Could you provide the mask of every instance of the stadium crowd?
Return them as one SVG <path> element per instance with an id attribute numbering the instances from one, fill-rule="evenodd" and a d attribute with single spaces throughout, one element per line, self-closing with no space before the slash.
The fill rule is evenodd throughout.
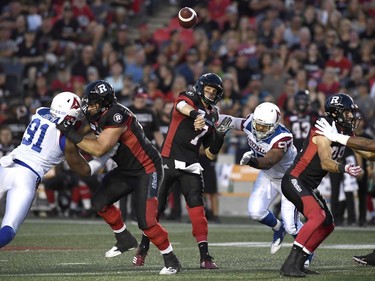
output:
<path id="1" fill-rule="evenodd" d="M 53 97 L 59 92 L 70 91 L 82 97 L 85 85 L 98 79 L 104 79 L 113 85 L 118 100 L 126 106 L 140 107 L 138 116 L 147 134 L 156 146 L 160 146 L 167 127 L 166 119 L 173 102 L 181 91 L 193 86 L 196 80 L 205 72 L 214 72 L 223 78 L 224 96 L 218 105 L 221 113 L 243 118 L 252 112 L 260 102 L 269 101 L 276 103 L 286 117 L 295 107 L 295 94 L 308 89 L 311 110 L 323 115 L 325 98 L 340 92 L 345 92 L 353 98 L 360 108 L 362 121 L 357 134 L 373 138 L 375 134 L 375 1 L 367 0 L 335 1 L 331 0 L 253 0 L 167 1 L 117 0 L 111 1 L 91 0 L 40 0 L 32 1 L 12 0 L 0 2 L 0 136 L 1 152 L 5 154 L 17 145 L 36 108 L 49 105 Z M 375 211 L 371 201 L 375 194 L 375 169 L 373 163 L 356 158 L 365 170 L 357 184 L 362 193 L 362 210 L 361 215 L 348 218 L 347 224 L 367 225 L 368 213 L 373 219 L 368 222 L 375 225 Z M 155 30 L 147 24 L 147 17 L 154 15 L 166 5 L 191 6 L 198 12 L 198 23 L 192 30 L 179 28 L 176 17 L 171 18 L 166 26 Z M 235 154 L 236 164 L 247 149 L 246 138 L 240 133 L 231 132 L 221 153 Z M 73 209 L 78 203 L 78 199 L 83 197 L 85 210 L 90 209 L 88 183 L 95 189 L 96 180 L 73 180 L 64 184 L 74 187 Z M 343 210 L 341 204 L 338 213 L 334 214 L 340 223 Z M 140 24 L 131 19 L 141 16 L 146 20 Z M 136 37 L 130 36 L 130 31 L 136 29 Z M 50 193 L 51 205 L 55 200 Z M 353 207 L 349 207 L 348 214 L 353 211 Z"/>

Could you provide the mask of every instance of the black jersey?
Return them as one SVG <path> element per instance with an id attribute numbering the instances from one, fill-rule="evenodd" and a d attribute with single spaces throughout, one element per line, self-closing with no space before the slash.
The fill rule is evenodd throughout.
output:
<path id="1" fill-rule="evenodd" d="M 125 132 L 120 136 L 119 141 L 120 145 L 116 153 L 112 158 L 123 172 L 133 175 L 148 174 L 161 169 L 161 156 L 157 150 L 146 137 L 143 130 L 136 117 L 130 110 L 121 104 L 115 103 L 105 112 L 102 115 L 97 123 L 90 123 L 91 128 L 96 132 L 99 133 L 106 128 L 111 128 L 126 126 L 127 128 Z"/>
<path id="2" fill-rule="evenodd" d="M 289 112 L 285 114 L 284 119 L 284 123 L 290 130 L 293 135 L 293 142 L 298 152 L 302 149 L 304 141 L 307 137 L 310 131 L 311 127 L 319 117 L 318 113 L 314 111 L 308 111 L 302 114 L 296 111 L 292 111 L 294 112 Z"/>
<path id="3" fill-rule="evenodd" d="M 164 157 L 168 157 L 191 164 L 199 162 L 198 158 L 199 154 L 199 149 L 202 143 L 205 148 L 209 147 L 214 137 L 214 126 L 218 119 L 217 109 L 215 107 L 205 108 L 200 98 L 196 92 L 190 91 L 181 92 L 175 103 L 172 112 L 172 117 L 166 137 L 162 147 L 161 155 Z M 201 131 L 195 131 L 194 126 L 194 119 L 184 115 L 176 109 L 176 105 L 183 100 L 199 112 L 205 115 L 206 125 Z"/>
<path id="4" fill-rule="evenodd" d="M 293 163 L 286 173 L 288 173 L 297 178 L 298 178 L 311 188 L 316 189 L 320 183 L 322 179 L 328 172 L 322 169 L 320 159 L 318 154 L 318 150 L 317 145 L 312 142 L 312 137 L 319 135 L 316 131 L 316 129 L 313 125 L 304 143 L 301 151 L 299 151 Z M 332 160 L 340 160 L 343 156 L 345 152 L 346 147 L 343 145 L 336 142 L 331 142 L 332 154 Z M 336 124 L 337 129 L 338 128 L 339 132 L 348 135 L 353 135 L 353 130 L 345 130 Z M 333 119 L 329 117 L 319 117 L 326 119 L 330 125 L 331 123 L 332 125 Z"/>

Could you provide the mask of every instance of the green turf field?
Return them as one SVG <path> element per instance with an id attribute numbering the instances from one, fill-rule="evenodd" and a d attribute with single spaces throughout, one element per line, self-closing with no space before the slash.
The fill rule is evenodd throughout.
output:
<path id="1" fill-rule="evenodd" d="M 272 232 L 267 228 L 255 223 L 249 223 L 245 220 L 235 221 L 227 218 L 227 223 L 209 225 L 210 250 L 220 269 L 208 271 L 199 269 L 199 258 L 198 249 L 191 234 L 191 226 L 187 223 L 163 223 L 169 232 L 175 251 L 181 262 L 183 269 L 177 276 L 160 276 L 159 272 L 163 265 L 163 260 L 156 248 L 152 246 L 144 268 L 133 268 L 131 262 L 134 250 L 112 259 L 104 259 L 104 252 L 112 247 L 115 243 L 114 236 L 107 225 L 99 219 L 86 220 L 63 220 L 27 219 L 15 239 L 11 244 L 0 250 L 0 280 L 36 280 L 41 281 L 48 280 L 153 280 L 187 280 L 191 281 L 200 280 L 288 280 L 292 279 L 279 276 L 279 270 L 290 249 L 292 241 L 290 236 L 286 238 L 284 245 L 279 252 L 274 255 L 269 255 Z M 311 268 L 320 271 L 320 276 L 307 276 L 305 280 L 348 280 L 352 281 L 369 280 L 375 280 L 375 267 L 357 265 L 350 258 L 355 254 L 366 254 L 375 248 L 375 228 L 337 228 L 318 250 L 316 257 Z M 139 239 L 140 233 L 135 225 L 128 225 L 131 232 Z"/>

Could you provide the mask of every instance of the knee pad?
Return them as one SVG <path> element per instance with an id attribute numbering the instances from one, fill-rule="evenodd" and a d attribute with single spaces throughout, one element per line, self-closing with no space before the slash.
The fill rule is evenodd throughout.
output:
<path id="1" fill-rule="evenodd" d="M 0 229 L 0 248 L 3 247 L 9 243 L 13 240 L 16 234 L 15 230 L 11 227 L 9 226 L 5 226 Z"/>

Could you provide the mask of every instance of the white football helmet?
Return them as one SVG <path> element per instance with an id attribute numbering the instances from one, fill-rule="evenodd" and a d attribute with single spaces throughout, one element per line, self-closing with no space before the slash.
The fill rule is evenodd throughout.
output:
<path id="1" fill-rule="evenodd" d="M 71 116 L 74 121 L 80 120 L 82 118 L 81 101 L 80 97 L 73 93 L 69 92 L 61 92 L 54 97 L 51 104 L 50 109 L 51 116 L 54 118 L 56 123 L 58 124 L 62 122 L 66 116 Z"/>
<path id="2" fill-rule="evenodd" d="M 273 133 L 279 124 L 281 115 L 278 106 L 270 102 L 264 102 L 257 106 L 254 111 L 253 116 L 252 123 L 253 133 L 257 140 L 263 139 L 267 137 Z"/>

